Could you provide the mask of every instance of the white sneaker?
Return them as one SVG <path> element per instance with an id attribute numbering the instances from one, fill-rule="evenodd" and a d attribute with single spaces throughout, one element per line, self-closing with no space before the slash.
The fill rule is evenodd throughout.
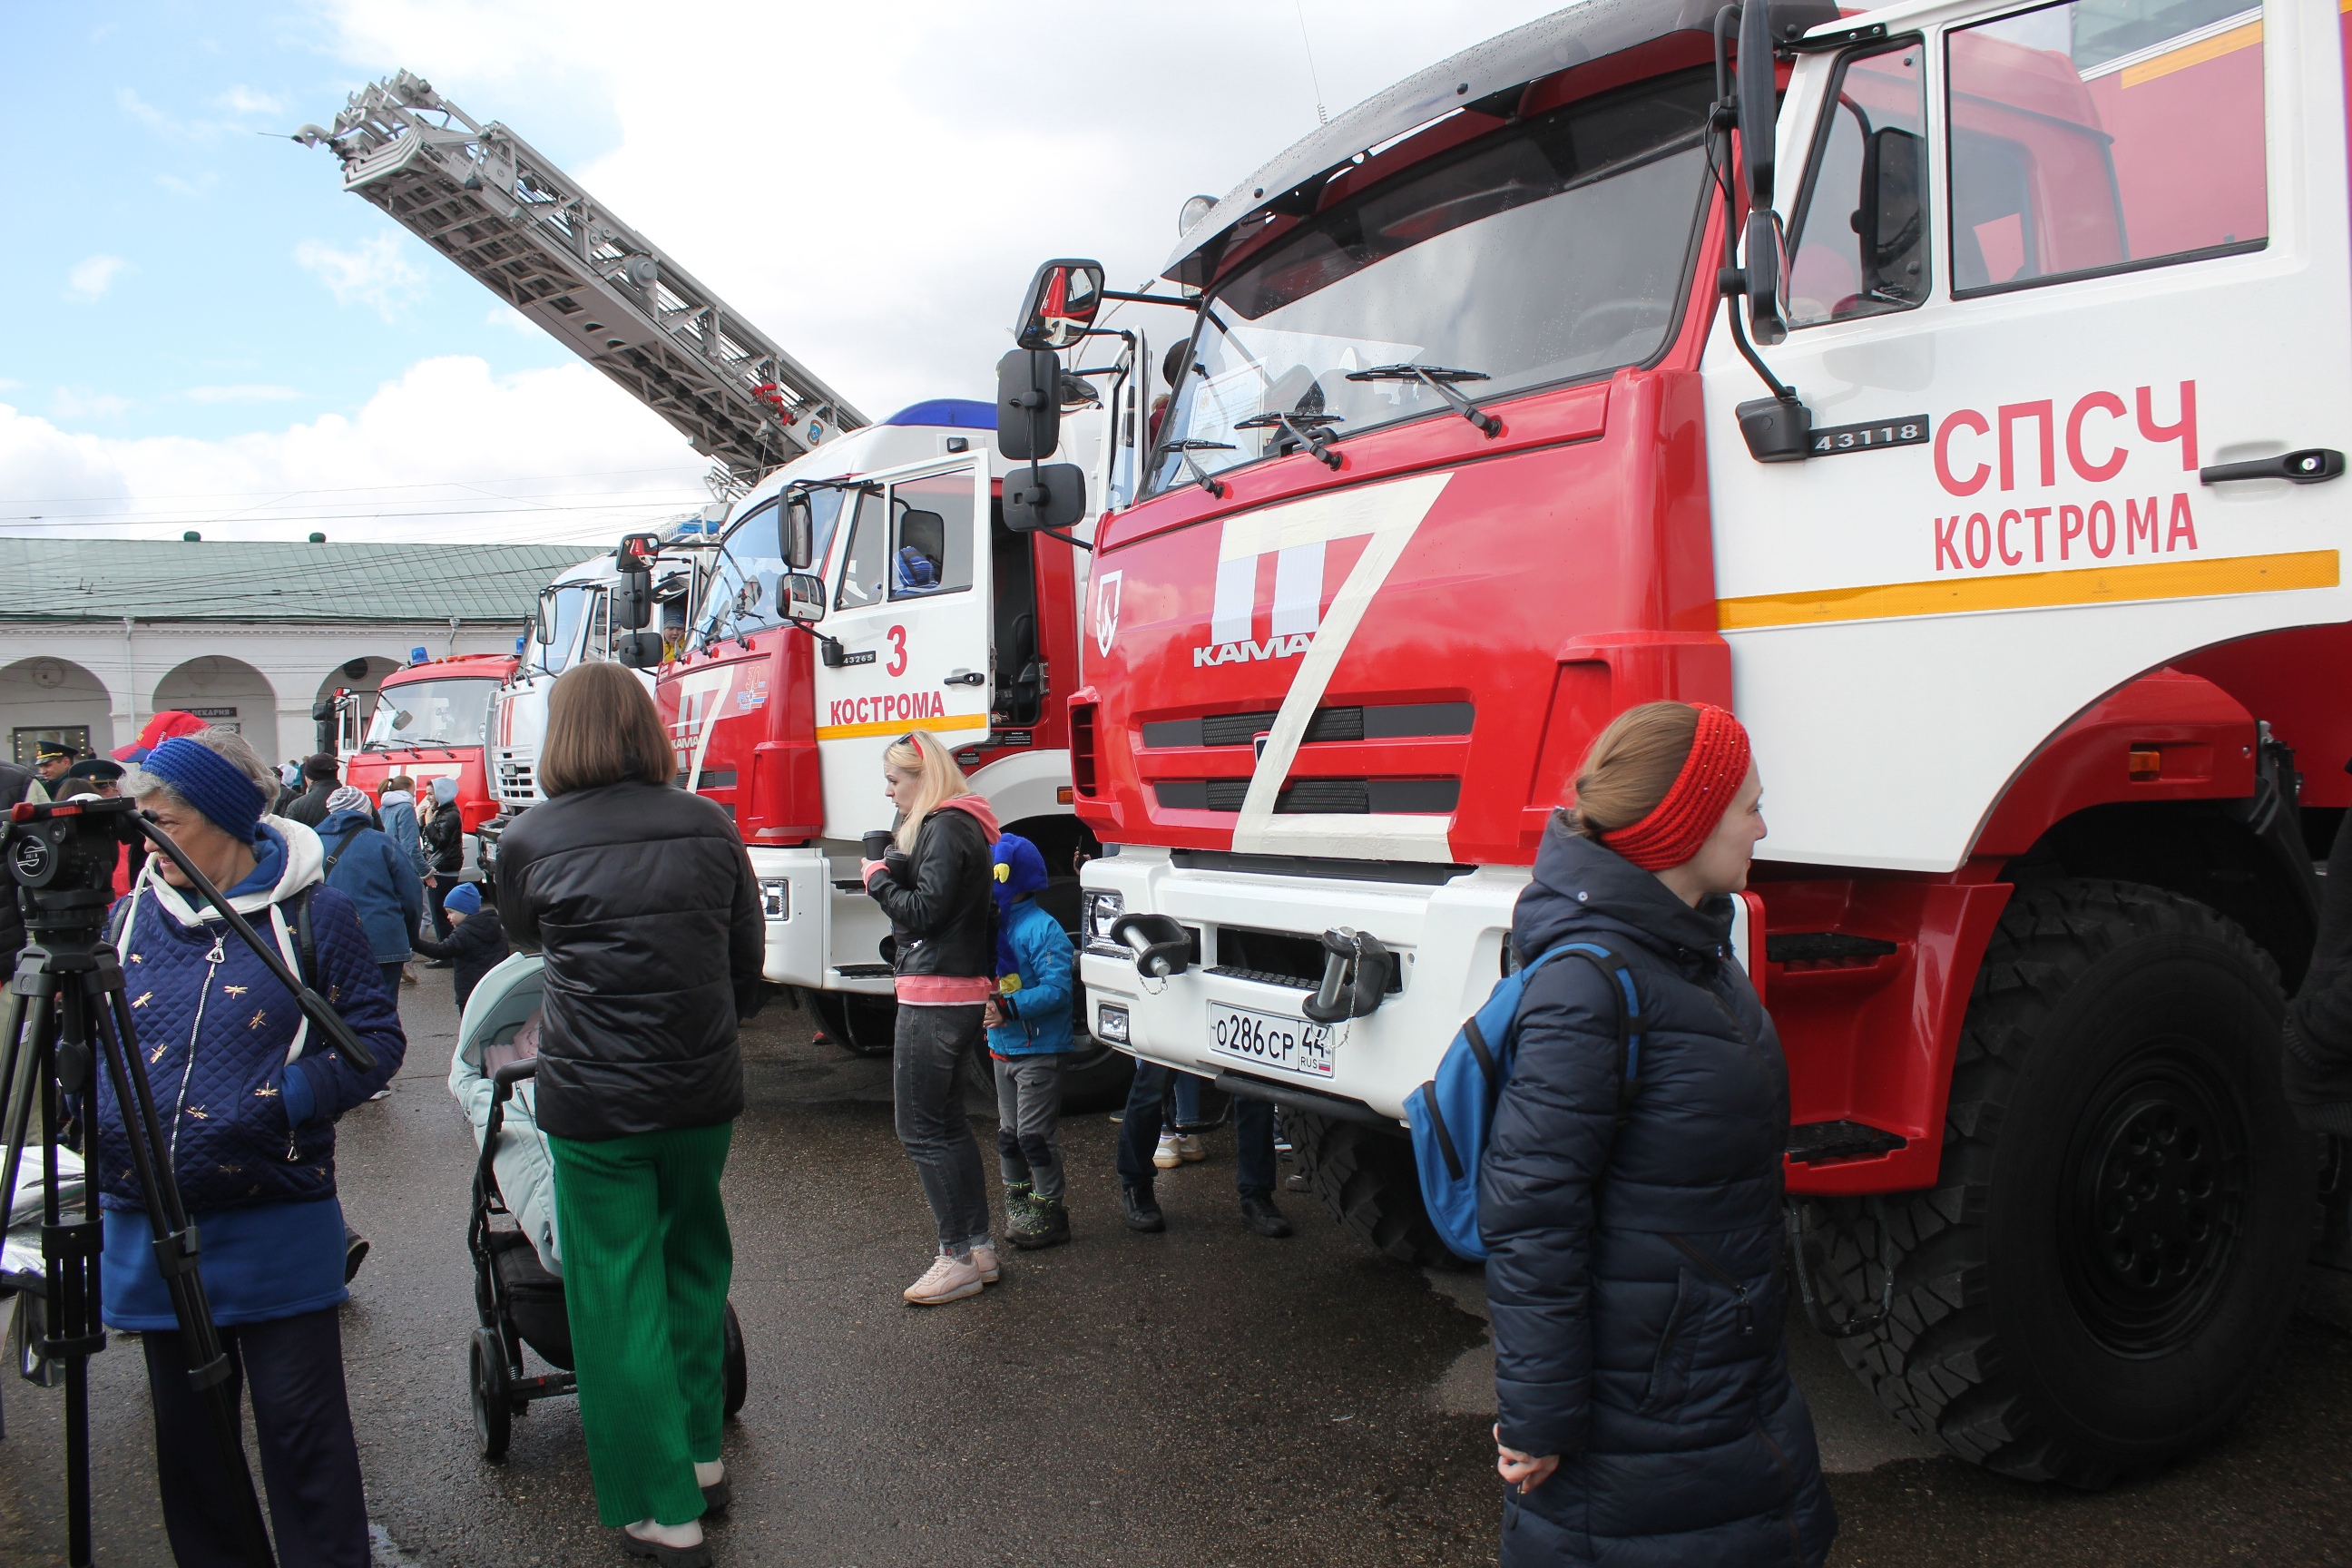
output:
<path id="1" fill-rule="evenodd" d="M 971 1248 L 972 1265 L 977 1270 L 982 1284 L 994 1284 L 1001 1280 L 1001 1272 L 998 1255 L 993 1246 L 976 1245 Z"/>
<path id="2" fill-rule="evenodd" d="M 1181 1141 L 1180 1135 L 1174 1132 L 1163 1132 L 1160 1137 L 1153 1159 L 1154 1167 L 1160 1170 L 1171 1170 L 1179 1167 L 1184 1161 L 1180 1147 Z"/>
<path id="3" fill-rule="evenodd" d="M 926 1274 L 903 1292 L 904 1300 L 910 1304 L 926 1306 L 942 1304 L 980 1293 L 985 1288 L 982 1272 L 971 1262 L 958 1260 L 951 1254 L 937 1254 Z"/>
<path id="4" fill-rule="evenodd" d="M 1183 1133 L 1177 1137 L 1177 1147 L 1183 1163 L 1198 1163 L 1206 1159 L 1206 1152 L 1200 1138 L 1196 1134 Z"/>

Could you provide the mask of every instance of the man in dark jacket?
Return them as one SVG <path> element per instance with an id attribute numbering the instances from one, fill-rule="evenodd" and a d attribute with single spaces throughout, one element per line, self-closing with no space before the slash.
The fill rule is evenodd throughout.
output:
<path id="1" fill-rule="evenodd" d="M 1478 1191 L 1496 1361 L 1499 1447 L 1558 1460 L 1558 1468 L 1526 1493 L 1507 1492 L 1500 1562 L 1507 1567 L 1595 1563 L 1819 1566 L 1836 1530 L 1808 1411 L 1790 1378 L 1783 1342 L 1782 1166 L 1790 1115 L 1787 1072 L 1776 1033 L 1729 951 L 1730 900 L 1717 895 L 1693 906 L 1609 847 L 1553 827 L 1514 914 L 1514 945 L 1528 959 L 1566 940 L 1597 942 L 1627 964 L 1638 989 L 1643 1023 L 1637 1093 L 1619 1121 L 1619 1005 L 1603 973 L 1577 958 L 1554 960 L 1529 979 L 1522 1002 L 1516 1065 L 1493 1121 Z"/>
<path id="2" fill-rule="evenodd" d="M 308 758 L 302 765 L 301 775 L 306 788 L 280 814 L 286 818 L 316 828 L 329 814 L 328 801 L 339 786 L 340 763 L 332 753 L 319 753 Z"/>
<path id="3" fill-rule="evenodd" d="M 20 905 L 12 884 L 0 891 L 0 944 L 5 955 L 8 973 L 13 973 L 16 961 L 26 942 Z M 31 771 L 13 763 L 0 763 L 0 808 L 32 799 L 45 801 L 47 797 Z"/>

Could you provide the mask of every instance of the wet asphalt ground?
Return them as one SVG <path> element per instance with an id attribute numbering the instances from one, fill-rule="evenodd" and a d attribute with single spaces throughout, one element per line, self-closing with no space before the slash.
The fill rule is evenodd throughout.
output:
<path id="1" fill-rule="evenodd" d="M 1489 1439 L 1490 1365 L 1476 1275 L 1425 1275 L 1385 1262 L 1350 1240 L 1303 1194 L 1281 1194 L 1298 1235 L 1268 1242 L 1240 1227 L 1223 1134 L 1212 1135 L 1210 1161 L 1161 1177 L 1168 1233 L 1138 1237 L 1118 1226 L 1109 1120 L 1097 1112 L 1065 1123 L 1075 1243 L 1006 1261 L 1004 1282 L 977 1300 L 920 1311 L 898 1300 L 930 1253 L 929 1219 L 890 1131 L 887 1066 L 812 1045 L 803 1017 L 774 1006 L 746 1030 L 750 1097 L 728 1172 L 737 1305 L 750 1350 L 751 1399 L 725 1440 L 736 1505 L 709 1529 L 719 1563 L 875 1568 L 898 1564 L 1369 1565 L 1491 1563 L 1498 1504 Z M 456 1021 L 445 970 L 402 998 L 412 1046 L 393 1097 L 347 1116 L 340 1137 L 342 1202 L 374 1247 L 341 1321 L 379 1564 L 616 1564 L 625 1560 L 595 1518 L 575 1409 L 568 1399 L 533 1405 L 501 1467 L 479 1459 L 466 1400 L 464 1345 L 475 1321 L 463 1235 L 473 1143 L 444 1086 Z M 1825 1343 L 1799 1329 L 1791 1349 L 1814 1412 L 1843 1526 L 1835 1565 L 2336 1563 L 2352 1563 L 2352 1289 L 2317 1278 L 2282 1355 L 2239 1426 L 2215 1448 L 2156 1476 L 2092 1495 L 2009 1482 L 1937 1454 L 1884 1419 Z M 135 1340 L 120 1339 L 92 1363 L 98 1562 L 127 1567 L 170 1563 L 155 1503 L 143 1368 Z M 0 1563 L 64 1563 L 60 1396 L 0 1373 Z M 992 1113 L 973 1103 L 983 1146 L 992 1146 Z"/>

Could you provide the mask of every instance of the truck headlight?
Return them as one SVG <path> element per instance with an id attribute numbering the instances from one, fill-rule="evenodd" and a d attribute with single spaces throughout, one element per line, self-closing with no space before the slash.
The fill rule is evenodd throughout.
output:
<path id="1" fill-rule="evenodd" d="M 1124 1046 L 1130 1044 L 1129 1015 L 1126 1007 L 1104 1003 L 1099 1006 L 1095 1034 L 1097 1038 L 1107 1044 Z"/>
<path id="2" fill-rule="evenodd" d="M 1123 912 L 1123 897 L 1116 891 L 1087 890 L 1082 893 L 1081 910 L 1082 933 L 1086 951 L 1097 955 L 1119 958 L 1131 958 L 1132 954 L 1125 943 L 1113 940 L 1110 928 Z"/>
<path id="3" fill-rule="evenodd" d="M 763 879 L 759 883 L 765 919 L 772 921 L 789 920 L 789 882 L 784 879 Z"/>

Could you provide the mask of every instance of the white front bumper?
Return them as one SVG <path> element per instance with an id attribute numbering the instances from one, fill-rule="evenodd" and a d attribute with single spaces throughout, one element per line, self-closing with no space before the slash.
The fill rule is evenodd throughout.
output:
<path id="1" fill-rule="evenodd" d="M 1200 933 L 1202 963 L 1150 991 L 1129 958 L 1085 950 L 1080 969 L 1097 1035 L 1104 1004 L 1128 1008 L 1133 1054 L 1162 1064 L 1211 1076 L 1228 1068 L 1281 1085 L 1339 1096 L 1402 1120 L 1405 1097 L 1429 1079 L 1460 1025 L 1485 999 L 1502 973 L 1502 956 L 1516 898 L 1529 878 L 1525 868 L 1482 867 L 1438 886 L 1180 868 L 1165 849 L 1129 847 L 1084 867 L 1083 887 L 1120 894 L 1125 913 L 1164 913 Z M 1228 925 L 1318 938 L 1326 929 L 1345 925 L 1375 936 L 1396 954 L 1402 986 L 1370 1016 L 1334 1026 L 1335 1069 L 1329 1078 L 1285 1071 L 1218 1055 L 1209 1047 L 1208 1004 L 1215 1001 L 1297 1018 L 1308 990 L 1216 973 L 1218 930 Z"/>
<path id="2" fill-rule="evenodd" d="M 856 885 L 857 852 L 853 845 L 844 858 L 828 855 L 822 847 L 751 847 L 748 853 L 766 907 L 764 977 L 771 982 L 820 989 L 888 994 L 893 986 L 877 945 L 889 928 L 877 905 L 861 890 L 848 891 L 835 885 L 841 880 Z"/>

